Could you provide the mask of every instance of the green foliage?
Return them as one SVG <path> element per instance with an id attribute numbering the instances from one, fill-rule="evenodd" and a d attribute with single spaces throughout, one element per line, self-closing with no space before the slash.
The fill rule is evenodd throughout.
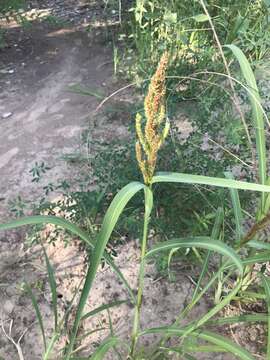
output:
<path id="1" fill-rule="evenodd" d="M 39 163 L 37 162 L 36 162 L 33 168 L 29 171 L 32 175 L 32 182 L 39 182 L 41 178 L 42 174 L 45 174 L 49 169 L 50 171 L 50 167 L 46 166 L 44 162 Z"/>
<path id="2" fill-rule="evenodd" d="M 212 46 L 212 32 L 209 28 L 208 17 L 204 12 L 200 2 L 193 0 L 188 2 L 147 0 L 136 0 L 130 10 L 131 14 L 130 22 L 127 34 L 134 47 L 136 63 L 137 63 L 136 72 L 143 76 L 150 74 L 156 61 L 165 49 L 170 50 L 173 55 L 177 57 L 177 65 L 172 71 L 179 74 L 179 70 L 191 73 L 193 69 L 217 68 L 218 64 L 211 61 L 215 55 L 215 50 Z M 208 1 L 207 6 L 215 28 L 221 43 L 236 43 L 250 55 L 257 60 L 261 60 L 268 53 L 269 26 L 268 19 L 270 6 L 262 1 L 255 1 L 241 0 L 236 3 L 232 1 L 217 0 L 219 1 Z"/>
<path id="3" fill-rule="evenodd" d="M 2 16 L 6 16 L 7 12 L 11 14 L 21 9 L 25 6 L 25 0 L 1 0 L 0 5 L 0 18 L 2 14 Z"/>

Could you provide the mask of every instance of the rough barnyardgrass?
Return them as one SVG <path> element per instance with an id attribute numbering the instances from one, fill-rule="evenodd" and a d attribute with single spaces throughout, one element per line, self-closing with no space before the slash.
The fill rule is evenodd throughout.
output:
<path id="1" fill-rule="evenodd" d="M 234 354 L 243 360 L 251 360 L 255 359 L 247 350 L 223 336 L 205 330 L 205 326 L 209 325 L 217 314 L 235 298 L 242 286 L 244 267 L 257 262 L 265 262 L 269 257 L 269 253 L 260 252 L 242 259 L 239 255 L 237 250 L 218 240 L 222 222 L 220 218 L 221 214 L 218 212 L 215 226 L 211 236 L 178 238 L 162 242 L 147 250 L 148 228 L 153 202 L 152 185 L 160 183 L 171 183 L 198 184 L 235 189 L 258 191 L 262 193 L 270 193 L 270 186 L 263 184 L 250 183 L 238 181 L 230 178 L 218 178 L 178 173 L 154 173 L 158 152 L 166 134 L 165 109 L 164 105 L 165 87 L 165 70 L 168 63 L 164 54 L 156 73 L 152 79 L 148 95 L 145 102 L 146 123 L 144 133 L 139 125 L 138 135 L 141 148 L 144 152 L 144 156 L 137 158 L 146 183 L 132 182 L 119 191 L 113 200 L 106 213 L 96 241 L 92 240 L 86 232 L 67 220 L 52 216 L 36 216 L 20 219 L 7 224 L 0 225 L 0 230 L 5 230 L 29 224 L 51 223 L 62 227 L 78 237 L 91 248 L 91 253 L 89 265 L 80 297 L 74 322 L 68 343 L 63 355 L 64 360 L 74 359 L 79 327 L 82 321 L 91 315 L 83 313 L 97 271 L 103 257 L 117 274 L 125 286 L 131 301 L 135 308 L 135 313 L 131 344 L 127 345 L 115 334 L 108 337 L 97 349 L 94 354 L 88 354 L 91 360 L 103 359 L 109 350 L 114 350 L 117 345 L 127 349 L 128 358 L 133 360 L 137 359 L 137 342 L 140 337 L 147 334 L 162 334 L 164 343 L 156 345 L 151 360 L 175 350 L 166 344 L 166 339 L 176 335 L 179 339 L 181 344 L 175 351 L 191 358 L 190 353 L 199 351 L 200 347 L 199 342 L 190 349 L 190 343 L 184 340 L 191 338 L 193 342 L 199 339 L 207 341 L 213 349 Z M 215 274 L 210 277 L 205 287 L 197 286 L 191 303 L 179 315 L 174 324 L 152 329 L 140 330 L 140 309 L 141 311 L 146 260 L 165 251 L 171 251 L 180 248 L 195 248 L 204 249 L 221 255 L 221 263 Z M 105 250 L 106 246 L 118 220 L 129 201 L 142 189 L 145 195 L 145 209 L 137 298 L 119 269 Z M 232 283 L 231 292 L 223 294 L 221 301 L 204 314 L 200 318 L 185 325 L 181 324 L 183 319 L 202 297 L 218 280 L 225 270 Z M 52 295 L 55 321 L 55 329 L 48 343 L 45 338 L 46 348 L 42 360 L 50 359 L 56 342 L 63 332 L 62 321 L 57 320 L 56 301 L 56 284 L 53 271 L 48 258 L 45 254 L 47 268 Z M 263 319 L 259 316 L 235 317 L 229 321 L 234 324 L 240 321 L 263 321 L 267 318 L 266 313 Z M 94 312 L 97 313 L 117 304 L 106 304 Z M 36 312 L 39 318 L 39 323 L 42 323 L 41 314 L 35 301 Z M 232 193 L 235 198 L 235 209 L 239 209 L 236 193 Z M 265 282 L 265 288 L 269 298 L 269 286 Z M 157 83 L 157 74 L 160 74 L 161 83 Z M 266 353 L 270 354 L 270 342 Z M 157 100 L 157 104 L 153 104 L 153 100 Z M 240 226 L 238 233 L 240 237 Z"/>
<path id="2" fill-rule="evenodd" d="M 145 99 L 144 106 L 146 122 L 143 132 L 142 127 L 142 117 L 140 113 L 137 113 L 136 118 L 136 129 L 138 140 L 136 143 L 136 155 L 138 163 L 144 179 L 145 184 L 149 185 L 152 180 L 156 165 L 158 152 L 168 134 L 170 126 L 167 118 L 166 120 L 166 113 L 165 102 L 166 90 L 165 79 L 169 58 L 167 51 L 162 56 L 156 71 L 150 82 L 148 93 Z"/>

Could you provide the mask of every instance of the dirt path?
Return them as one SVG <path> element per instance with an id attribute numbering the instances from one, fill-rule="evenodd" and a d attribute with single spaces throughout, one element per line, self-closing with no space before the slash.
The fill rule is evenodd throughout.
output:
<path id="1" fill-rule="evenodd" d="M 31 182 L 32 178 L 28 171 L 37 163 L 43 162 L 52 168 L 44 181 L 53 181 L 68 174 L 67 164 L 60 158 L 65 154 L 75 152 L 81 144 L 80 137 L 83 131 L 91 120 L 90 115 L 97 105 L 98 101 L 95 97 L 84 96 L 73 93 L 68 89 L 76 83 L 104 93 L 104 83 L 110 78 L 112 71 L 111 66 L 106 65 L 110 59 L 110 49 L 96 45 L 91 45 L 86 33 L 78 32 L 71 32 L 65 35 L 60 30 L 56 33 L 44 32 L 41 28 L 31 32 L 31 45 L 23 49 L 24 53 L 16 58 L 16 48 L 12 47 L 5 50 L 8 62 L 2 68 L 7 71 L 12 71 L 1 77 L 0 114 L 0 159 L 1 183 L 0 187 L 1 209 L 4 213 L 8 201 L 16 194 L 24 194 L 27 198 L 32 197 L 38 187 Z"/>

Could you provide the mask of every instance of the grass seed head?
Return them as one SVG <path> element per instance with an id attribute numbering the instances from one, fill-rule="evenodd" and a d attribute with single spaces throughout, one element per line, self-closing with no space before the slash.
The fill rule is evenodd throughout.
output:
<path id="1" fill-rule="evenodd" d="M 142 116 L 139 114 L 136 115 L 136 129 L 138 140 L 136 144 L 136 155 L 139 167 L 144 177 L 144 182 L 148 185 L 150 184 L 155 170 L 158 152 L 169 132 L 169 124 L 168 120 L 165 120 L 166 116 L 165 98 L 166 94 L 166 86 L 165 82 L 166 78 L 166 72 L 169 59 L 166 51 L 161 58 L 155 73 L 152 77 L 144 103 L 144 107 L 146 122 L 143 132 L 142 125 Z"/>

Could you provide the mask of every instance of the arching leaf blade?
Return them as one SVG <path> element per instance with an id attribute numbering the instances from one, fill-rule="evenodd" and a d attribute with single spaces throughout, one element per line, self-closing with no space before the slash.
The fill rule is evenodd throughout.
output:
<path id="1" fill-rule="evenodd" d="M 239 270 L 242 275 L 243 269 L 242 263 L 240 258 L 235 251 L 224 243 L 218 240 L 214 240 L 210 237 L 195 237 L 193 238 L 184 238 L 174 239 L 167 241 L 161 243 L 153 247 L 148 252 L 145 257 L 145 259 L 154 255 L 160 252 L 182 247 L 182 248 L 197 247 L 217 252 L 229 258 Z"/>

